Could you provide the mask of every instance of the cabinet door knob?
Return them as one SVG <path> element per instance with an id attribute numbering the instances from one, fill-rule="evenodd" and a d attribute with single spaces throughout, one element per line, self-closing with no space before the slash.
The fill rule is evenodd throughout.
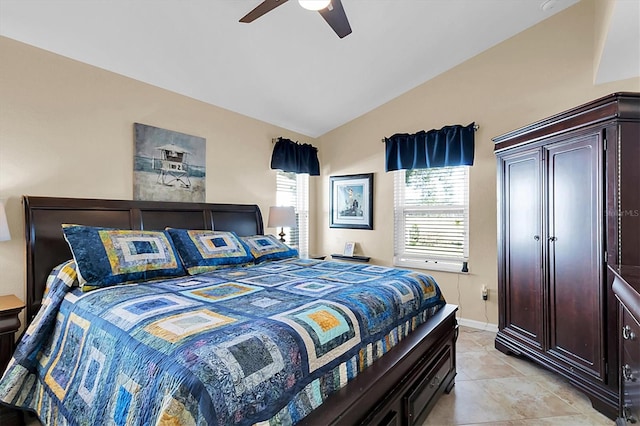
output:
<path id="1" fill-rule="evenodd" d="M 622 335 L 625 340 L 634 340 L 635 338 L 635 333 L 632 331 L 630 326 L 629 325 L 625 325 L 622 329 Z"/>
<path id="2" fill-rule="evenodd" d="M 632 382 L 636 380 L 636 379 L 633 375 L 632 369 L 629 364 L 625 364 L 622 368 L 622 375 L 624 380 L 630 382 Z"/>
<path id="3" fill-rule="evenodd" d="M 623 418 L 629 423 L 635 424 L 637 421 L 637 420 L 633 415 L 630 408 L 629 407 L 625 405 L 624 407 L 623 405 Z"/>
<path id="4" fill-rule="evenodd" d="M 535 241 L 539 241 L 540 240 L 540 236 L 538 235 L 536 235 L 533 237 Z"/>

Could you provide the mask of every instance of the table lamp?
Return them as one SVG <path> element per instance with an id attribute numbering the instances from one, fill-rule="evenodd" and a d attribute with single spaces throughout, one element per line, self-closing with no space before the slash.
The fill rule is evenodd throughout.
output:
<path id="1" fill-rule="evenodd" d="M 295 211 L 294 207 L 277 206 L 273 206 L 269 208 L 269 214 L 268 223 L 267 227 L 274 228 L 281 227 L 281 231 L 278 235 L 280 236 L 280 241 L 284 243 L 285 241 L 284 237 L 285 235 L 284 231 L 284 227 L 291 228 L 296 228 L 296 218 Z"/>

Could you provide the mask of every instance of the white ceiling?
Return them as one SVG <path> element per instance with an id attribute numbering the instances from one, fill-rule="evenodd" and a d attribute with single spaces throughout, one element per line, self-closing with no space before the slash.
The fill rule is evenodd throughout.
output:
<path id="1" fill-rule="evenodd" d="M 602 53 L 598 65 L 595 82 L 599 84 L 640 76 L 640 0 L 617 0 L 614 4 Z"/>
<path id="2" fill-rule="evenodd" d="M 317 137 L 375 108 L 506 39 L 574 4 L 579 0 L 341 0 L 354 32 L 340 40 L 318 13 L 305 10 L 292 0 L 249 24 L 238 23 L 239 19 L 256 6 L 262 0 L 0 0 L 0 35 L 264 121 L 312 137 Z M 541 6 L 550 1 L 551 8 Z"/>

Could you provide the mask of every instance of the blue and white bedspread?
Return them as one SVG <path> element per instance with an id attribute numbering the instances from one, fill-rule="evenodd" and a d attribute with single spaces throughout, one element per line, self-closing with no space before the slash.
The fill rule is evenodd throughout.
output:
<path id="1" fill-rule="evenodd" d="M 446 303 L 432 277 L 406 270 L 342 262 L 292 259 L 242 268 L 220 270 L 206 274 L 138 284 L 116 286 L 87 292 L 69 286 L 71 279 L 52 279 L 42 309 L 19 344 L 0 385 L 0 401 L 36 412 L 44 424 L 125 425 L 160 424 L 207 425 L 295 424 L 429 317 Z"/>

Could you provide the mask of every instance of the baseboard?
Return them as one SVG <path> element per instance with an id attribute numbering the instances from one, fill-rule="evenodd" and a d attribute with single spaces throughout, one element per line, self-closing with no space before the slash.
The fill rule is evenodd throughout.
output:
<path id="1" fill-rule="evenodd" d="M 485 331 L 488 331 L 498 333 L 498 325 L 496 324 L 487 323 L 463 318 L 458 318 L 458 325 L 468 327 Z"/>

